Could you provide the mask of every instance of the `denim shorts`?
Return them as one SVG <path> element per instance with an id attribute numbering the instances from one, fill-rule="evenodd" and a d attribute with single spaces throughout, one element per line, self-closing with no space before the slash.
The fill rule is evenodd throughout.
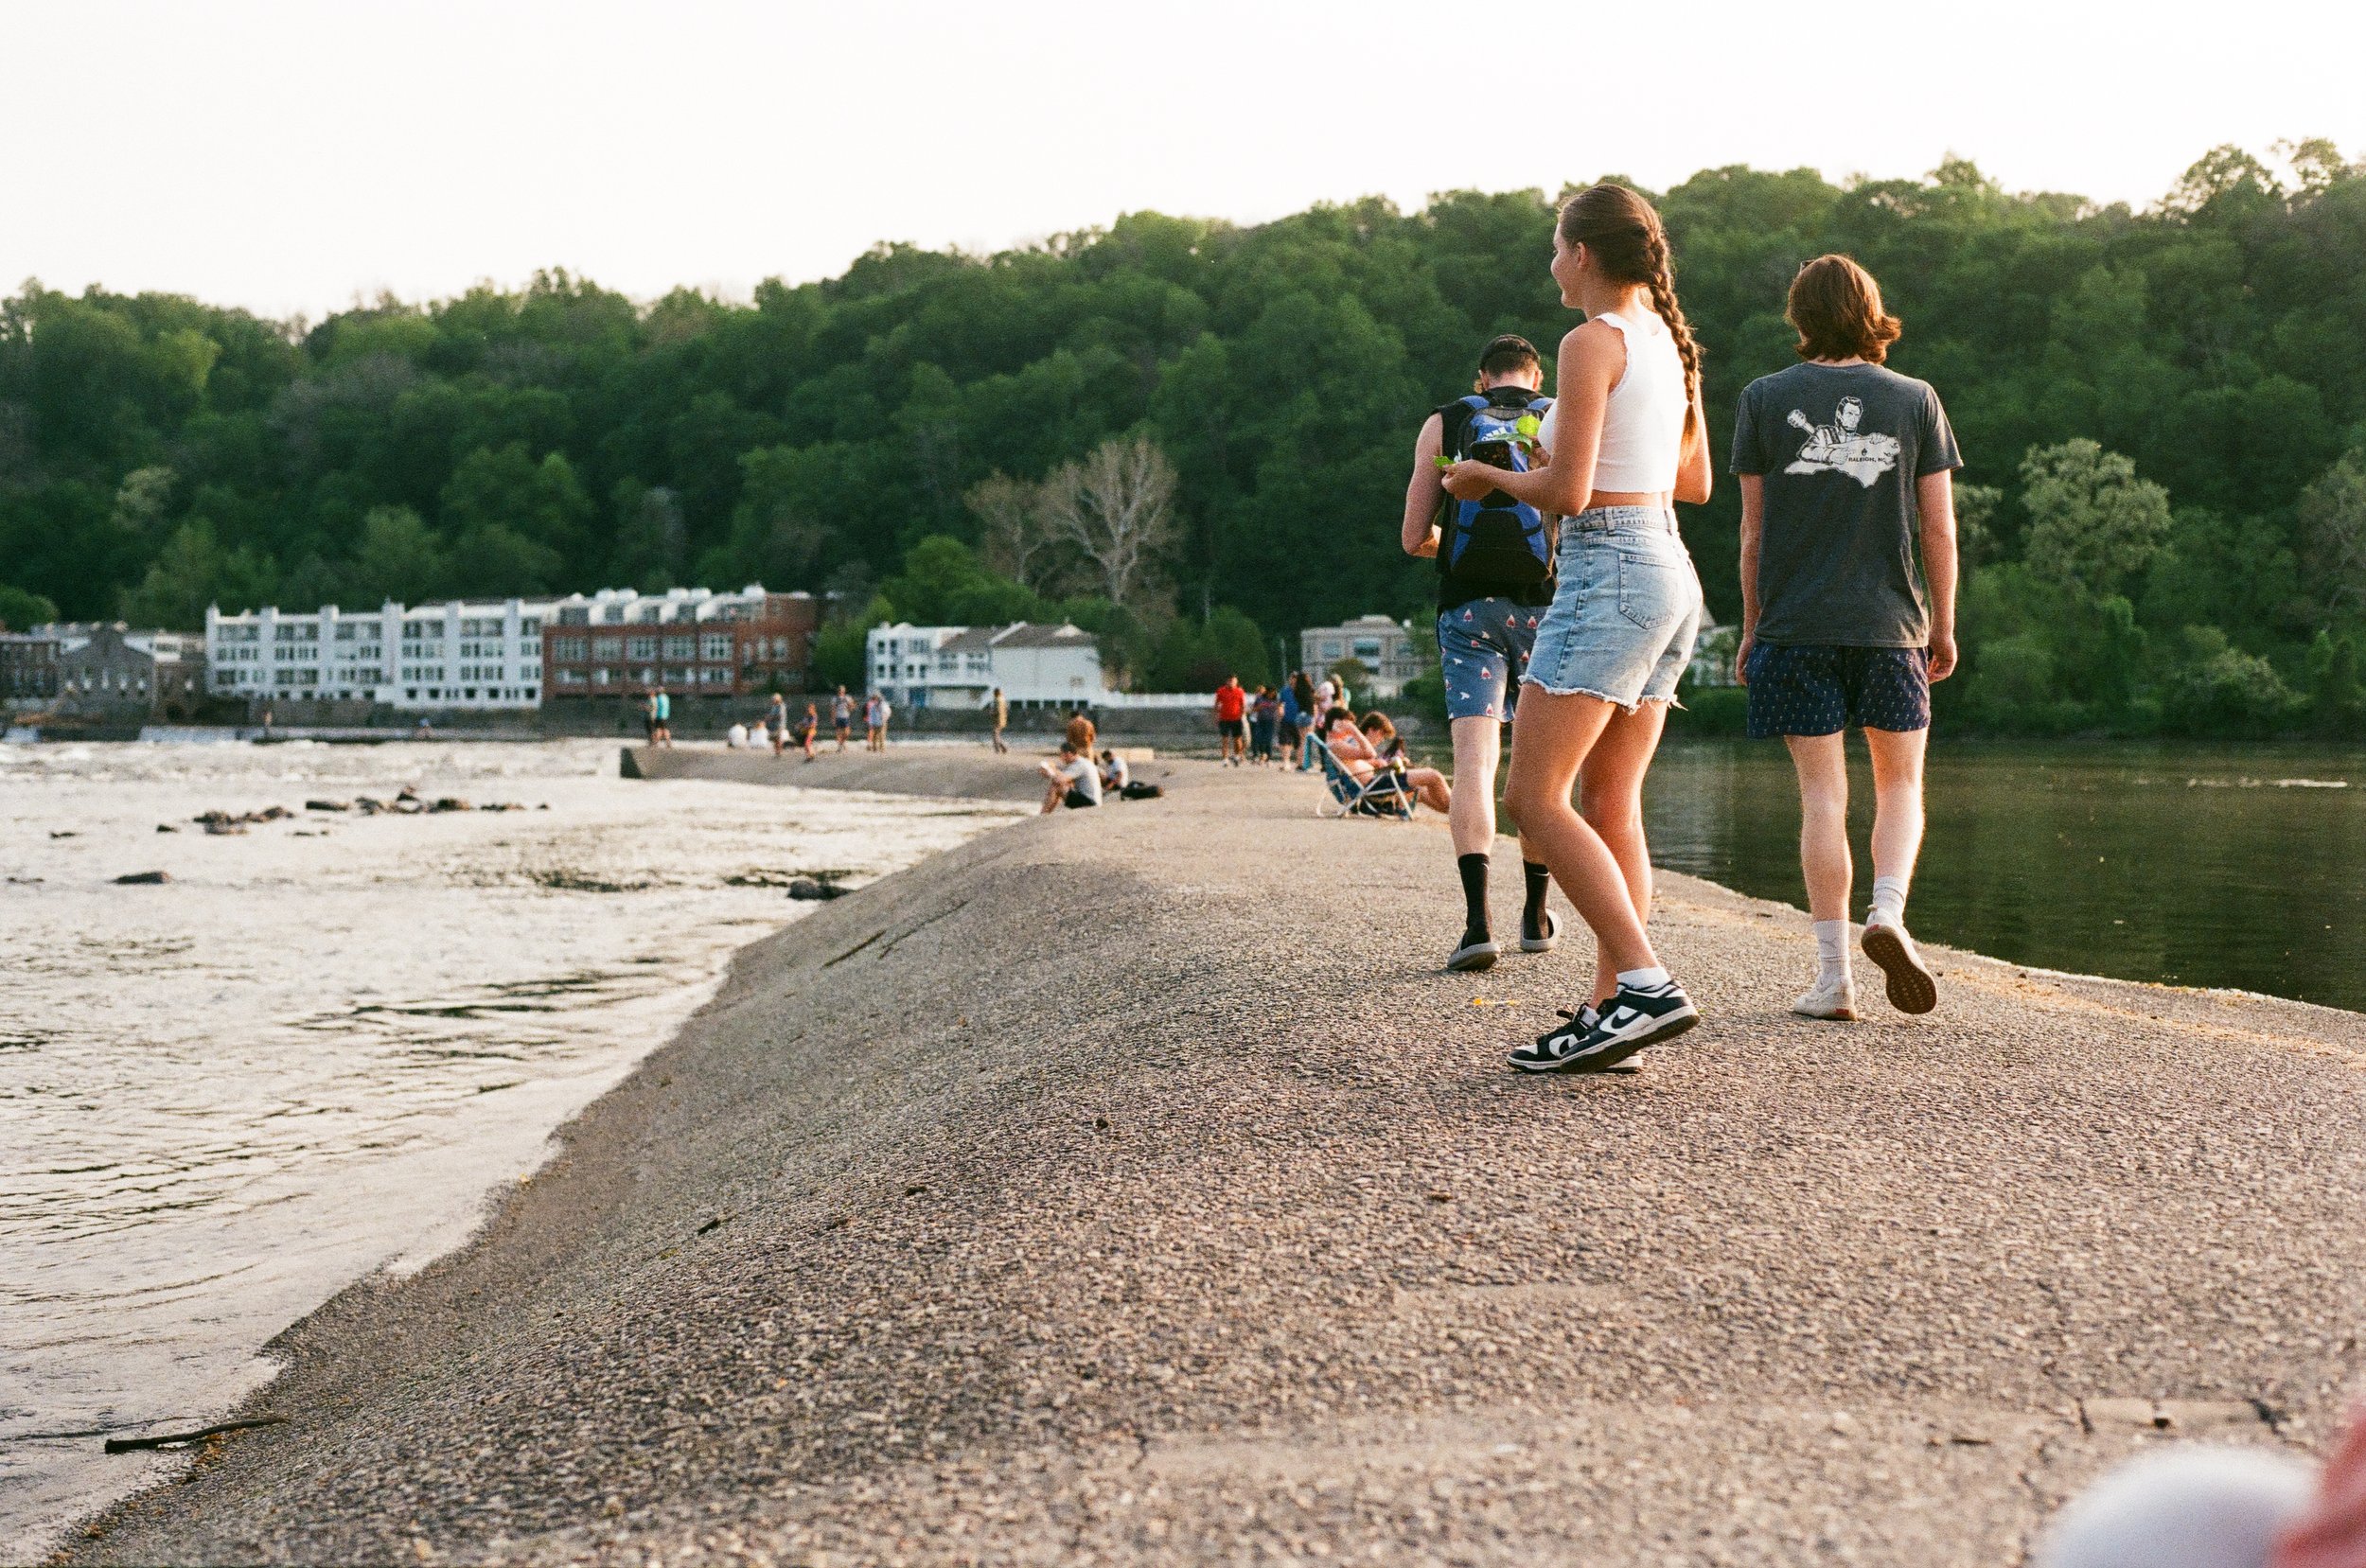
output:
<path id="1" fill-rule="evenodd" d="M 1522 605 L 1502 597 L 1482 597 L 1439 612 L 1437 635 L 1449 721 L 1471 717 L 1485 717 L 1509 722 L 1517 686 L 1526 671 L 1543 607 Z"/>
<path id="2" fill-rule="evenodd" d="M 1536 632 L 1525 681 L 1555 696 L 1590 695 L 1629 711 L 1645 702 L 1672 702 L 1694 650 L 1703 614 L 1702 590 L 1671 511 L 1658 507 L 1616 506 L 1592 509 L 1563 520 L 1559 543 L 1558 591 Z"/>
<path id="3" fill-rule="evenodd" d="M 1917 648 L 1761 644 L 1754 646 L 1742 671 L 1747 680 L 1747 731 L 1752 738 L 1827 735 L 1851 726 L 1900 732 L 1926 730 L 1932 721 L 1927 651 Z"/>

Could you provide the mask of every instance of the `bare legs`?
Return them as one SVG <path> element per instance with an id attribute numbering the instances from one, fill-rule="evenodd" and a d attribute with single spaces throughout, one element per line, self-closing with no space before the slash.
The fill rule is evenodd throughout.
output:
<path id="1" fill-rule="evenodd" d="M 1871 848 L 1876 879 L 1897 878 L 1902 885 L 1912 878 L 1924 831 L 1923 773 L 1928 731 L 1894 731 L 1867 729 L 1864 733 L 1871 761 L 1877 801 Z"/>
<path id="2" fill-rule="evenodd" d="M 1639 924 L 1648 925 L 1654 887 L 1641 812 L 1641 787 L 1665 725 L 1666 705 L 1652 702 L 1629 713 L 1614 709 L 1598 741 L 1581 763 L 1579 773 L 1579 811 L 1616 858 Z M 1637 965 L 1609 963 L 1607 949 L 1598 945 L 1593 1001 L 1599 1003 L 1616 992 L 1617 970 Z"/>
<path id="3" fill-rule="evenodd" d="M 1843 732 L 1828 735 L 1786 737 L 1799 781 L 1802 804 L 1801 856 L 1811 918 L 1818 922 L 1848 920 L 1854 869 L 1847 833 L 1848 783 Z M 1923 773 L 1927 731 L 1893 731 L 1868 729 L 1863 731 L 1872 765 L 1877 806 L 1870 846 L 1876 878 L 1911 879 L 1924 831 Z"/>
<path id="4" fill-rule="evenodd" d="M 1664 704 L 1647 704 L 1629 714 L 1595 696 L 1555 696 L 1532 685 L 1523 691 L 1515 720 L 1513 755 L 1506 801 L 1519 825 L 1525 853 L 1541 858 L 1596 936 L 1598 948 L 1597 1001 L 1609 995 L 1601 979 L 1623 971 L 1658 967 L 1637 904 L 1636 880 L 1645 907 L 1650 898 L 1650 875 L 1639 810 L 1640 784 L 1665 720 Z M 1572 794 L 1598 749 L 1588 797 L 1612 830 L 1608 836 L 1572 802 Z M 1639 877 L 1630 878 L 1629 858 L 1639 870 Z"/>
<path id="5" fill-rule="evenodd" d="M 1454 758 L 1454 788 L 1449 814 L 1452 843 L 1457 855 L 1491 853 L 1496 835 L 1494 786 L 1501 755 L 1501 726 L 1493 716 L 1478 715 L 1455 719 L 1450 726 Z"/>
<path id="6" fill-rule="evenodd" d="M 1802 806 L 1800 854 L 1811 917 L 1816 923 L 1848 920 L 1853 870 L 1846 822 L 1848 788 L 1844 734 L 1837 731 L 1827 735 L 1786 737 L 1799 783 Z"/>

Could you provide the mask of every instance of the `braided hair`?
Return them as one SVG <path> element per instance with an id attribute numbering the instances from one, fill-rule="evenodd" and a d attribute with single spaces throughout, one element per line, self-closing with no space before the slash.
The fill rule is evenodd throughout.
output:
<path id="1" fill-rule="evenodd" d="M 1627 186 L 1603 182 L 1568 200 L 1561 209 L 1558 226 L 1563 243 L 1590 245 L 1604 275 L 1618 282 L 1641 286 L 1648 291 L 1653 308 L 1670 332 L 1684 369 L 1687 396 L 1684 430 L 1689 437 L 1700 418 L 1703 353 L 1679 303 L 1673 284 L 1670 250 L 1661 218 L 1648 202 Z"/>

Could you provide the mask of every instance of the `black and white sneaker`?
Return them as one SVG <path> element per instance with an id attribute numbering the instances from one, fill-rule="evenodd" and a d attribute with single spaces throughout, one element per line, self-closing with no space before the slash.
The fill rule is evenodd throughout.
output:
<path id="1" fill-rule="evenodd" d="M 1528 1071 L 1595 1072 L 1618 1065 L 1649 1046 L 1673 1038 L 1695 1026 L 1700 1013 L 1680 987 L 1671 982 L 1648 988 L 1622 987 L 1604 1004 L 1591 1027 L 1574 1040 L 1566 1040 L 1566 1031 L 1552 1031 L 1538 1040 L 1538 1055 L 1556 1048 L 1558 1058 L 1548 1066 L 1525 1067 Z"/>
<path id="2" fill-rule="evenodd" d="M 1594 1028 L 1598 1019 L 1598 1010 L 1590 1003 L 1578 1010 L 1555 1010 L 1564 1023 L 1540 1036 L 1533 1045 L 1520 1048 L 1508 1054 L 1508 1063 L 1516 1070 L 1534 1073 L 1559 1070 L 1567 1052 Z"/>

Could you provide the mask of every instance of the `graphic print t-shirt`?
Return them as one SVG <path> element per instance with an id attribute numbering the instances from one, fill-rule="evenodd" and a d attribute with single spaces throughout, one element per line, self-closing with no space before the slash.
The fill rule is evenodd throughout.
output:
<path id="1" fill-rule="evenodd" d="M 1761 609 L 1756 636 L 1761 643 L 1922 648 L 1929 640 L 1928 602 L 1916 553 L 1918 479 L 1963 465 L 1937 394 L 1928 384 L 1880 366 L 1802 363 L 1750 383 L 1739 401 L 1731 460 L 1733 473 L 1764 477 L 1765 505 L 1757 580 Z"/>

